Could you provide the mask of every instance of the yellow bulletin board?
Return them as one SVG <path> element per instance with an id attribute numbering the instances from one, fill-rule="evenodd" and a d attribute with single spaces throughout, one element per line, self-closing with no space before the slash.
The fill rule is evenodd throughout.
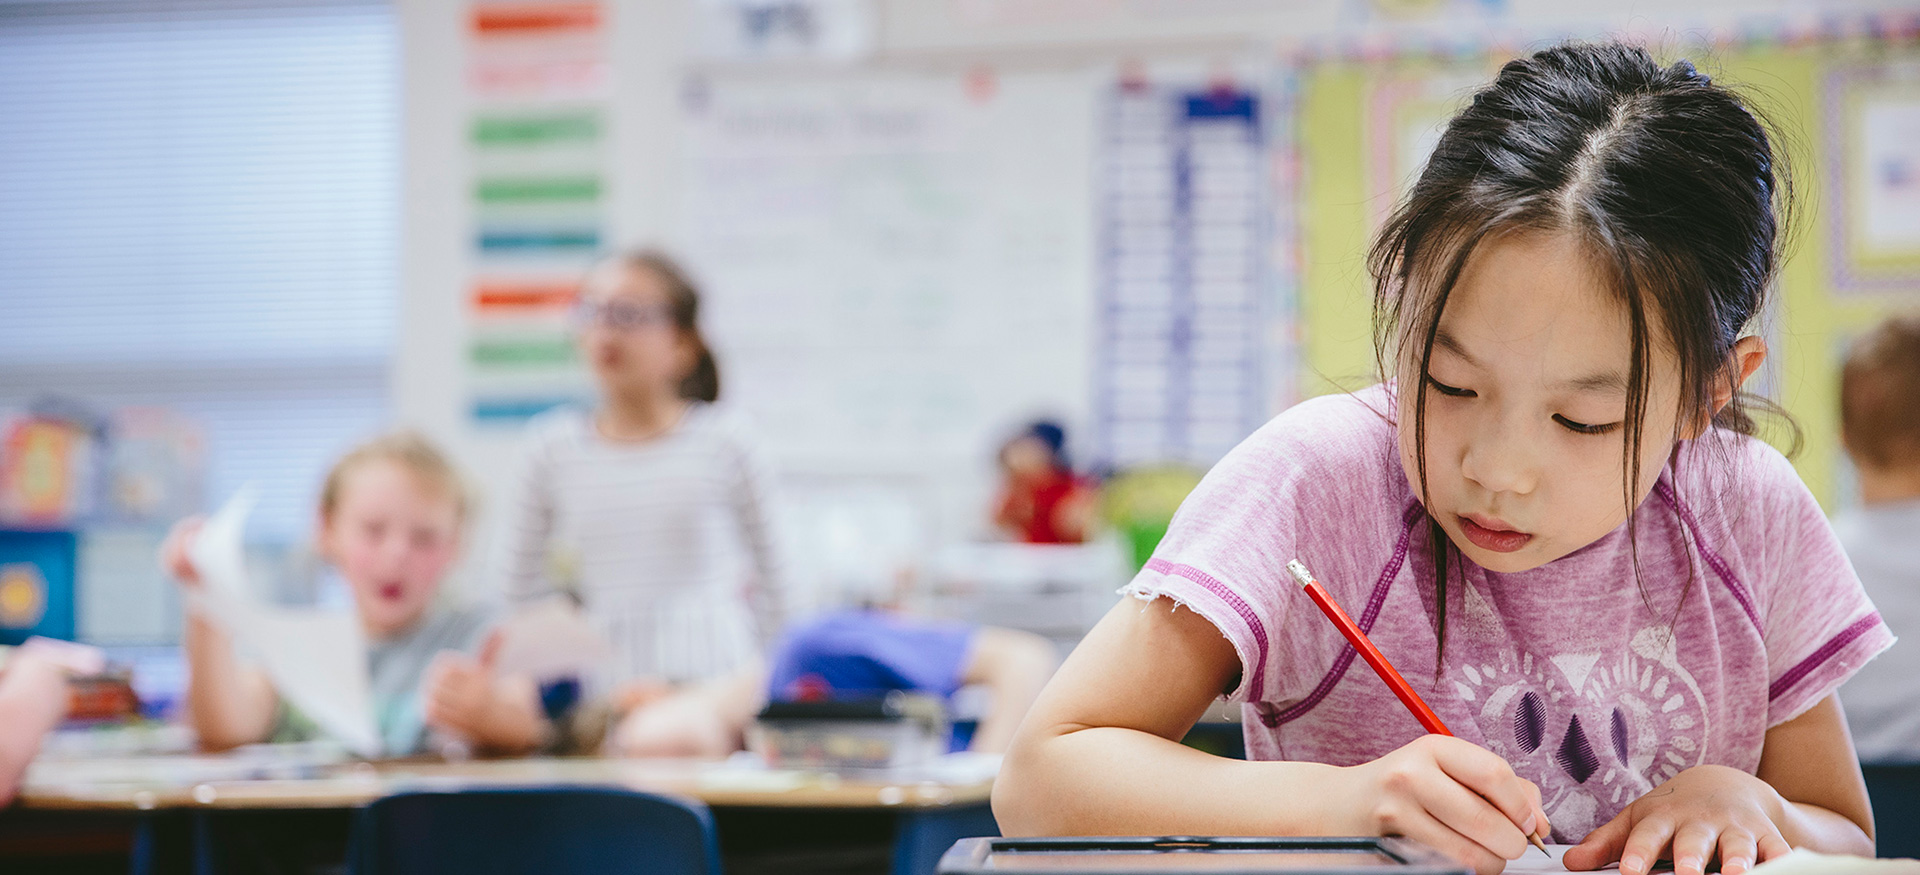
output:
<path id="1" fill-rule="evenodd" d="M 1920 307 L 1920 158 L 1914 157 L 1920 121 L 1920 45 L 1908 34 L 1895 38 L 1781 41 L 1771 44 L 1727 44 L 1655 50 L 1662 60 L 1687 56 L 1716 79 L 1741 89 L 1783 134 L 1775 148 L 1786 153 L 1796 192 L 1797 210 L 1774 306 L 1762 329 L 1772 349 L 1770 365 L 1752 388 L 1781 403 L 1803 431 L 1804 444 L 1793 463 L 1829 512 L 1852 500 L 1838 435 L 1837 380 L 1844 343 L 1893 310 Z M 1365 254 L 1372 235 L 1415 174 L 1444 120 L 1507 60 L 1525 50 L 1516 48 L 1464 57 L 1331 60 L 1308 65 L 1299 73 L 1300 194 L 1302 397 L 1364 386 L 1375 378 Z M 1785 450 L 1785 431 L 1775 428 L 1766 436 Z"/>

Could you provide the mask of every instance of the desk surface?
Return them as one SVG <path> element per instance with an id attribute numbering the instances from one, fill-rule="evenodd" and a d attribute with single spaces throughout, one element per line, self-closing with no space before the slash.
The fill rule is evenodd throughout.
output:
<path id="1" fill-rule="evenodd" d="M 361 807 L 384 795 L 409 790 L 453 790 L 486 787 L 549 785 L 613 786 L 694 798 L 716 807 L 925 808 L 983 804 L 989 799 L 992 782 L 979 768 L 871 779 L 748 767 L 736 762 L 546 758 L 452 762 L 398 761 L 379 763 L 302 761 L 261 756 L 189 755 L 39 759 L 31 767 L 16 804 L 37 810 L 277 809 Z"/>

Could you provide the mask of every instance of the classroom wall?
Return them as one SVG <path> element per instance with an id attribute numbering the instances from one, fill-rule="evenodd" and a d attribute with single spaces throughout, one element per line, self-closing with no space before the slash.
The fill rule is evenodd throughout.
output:
<path id="1" fill-rule="evenodd" d="M 1297 107 L 1274 131 L 1298 150 L 1298 239 L 1275 241 L 1298 252 L 1297 334 L 1304 366 L 1294 398 L 1363 380 L 1370 371 L 1363 251 L 1366 235 L 1390 198 L 1394 162 L 1374 154 L 1368 109 L 1381 86 L 1424 77 L 1442 85 L 1394 105 L 1412 116 L 1436 110 L 1492 69 L 1490 58 L 1557 35 L 1630 33 L 1684 47 L 1699 34 L 1735 32 L 1756 22 L 1800 24 L 1900 7 L 1899 2 L 1701 2 L 1675 16 L 1671 4 L 1475 0 L 1168 3 L 1155 0 L 874 0 L 871 35 L 850 58 L 745 62 L 714 49 L 711 30 L 733 4 L 692 0 L 608 0 L 604 245 L 659 241 L 687 252 L 693 268 L 753 289 L 781 265 L 778 251 L 741 266 L 715 249 L 713 183 L 713 110 L 784 100 L 821 107 L 858 98 L 883 105 L 930 94 L 928 117 L 953 128 L 914 148 L 910 178 L 888 187 L 860 162 L 794 159 L 793 173 L 861 172 L 889 215 L 917 217 L 914 228 L 944 246 L 943 234 L 971 241 L 896 261 L 861 278 L 870 295 L 780 336 L 755 300 L 719 284 L 709 289 L 713 340 L 735 381 L 728 390 L 765 424 L 784 477 L 802 494 L 850 482 L 899 491 L 923 508 L 930 539 L 940 543 L 980 533 L 991 482 L 992 444 L 1024 415 L 1050 413 L 1080 427 L 1088 417 L 1095 246 L 1092 179 L 1098 104 L 1125 64 L 1141 64 L 1156 76 L 1200 83 L 1223 73 Z M 466 140 L 472 99 L 466 84 L 468 3 L 457 0 L 401 2 L 406 76 L 405 295 L 393 384 L 399 417 L 450 444 L 497 510 L 517 453 L 513 429 L 477 425 L 469 414 L 468 355 L 472 161 Z M 1784 308 L 1776 320 L 1780 394 L 1810 437 L 1799 464 L 1823 501 L 1841 500 L 1830 387 L 1837 339 L 1897 301 L 1897 296 L 1830 296 L 1818 181 L 1803 178 L 1802 245 L 1783 278 Z M 1717 59 L 1732 78 L 1764 82 L 1788 126 L 1815 131 L 1822 71 L 1865 50 L 1858 45 L 1834 50 L 1726 51 Z M 791 256 L 805 288 L 797 298 L 825 307 L 824 258 L 806 250 Z M 937 222 L 903 207 L 910 185 L 960 204 Z M 881 415 L 929 385 L 943 387 L 915 421 Z M 928 310 L 902 304 L 903 275 L 927 272 Z M 1442 61 L 1385 58 L 1424 39 L 1444 47 Z M 957 95 L 985 70 L 997 90 L 976 104 Z M 1819 166 L 1823 145 L 1810 135 L 1795 156 L 1799 167 Z M 862 361 L 897 371 L 892 382 L 863 382 Z M 804 244 L 805 232 L 779 238 L 761 221 L 759 240 Z M 860 337 L 900 336 L 860 352 Z M 935 275 L 941 259 L 952 259 L 957 279 Z M 849 406 L 849 392 L 884 402 Z M 784 367 L 809 379 L 777 382 Z M 977 187 L 957 183 L 977 169 Z"/>

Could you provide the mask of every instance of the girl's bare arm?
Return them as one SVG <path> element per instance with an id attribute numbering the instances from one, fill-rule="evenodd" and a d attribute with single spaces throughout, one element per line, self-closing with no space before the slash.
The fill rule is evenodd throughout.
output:
<path id="1" fill-rule="evenodd" d="M 1767 731 L 1757 775 L 1785 799 L 1784 810 L 1776 821 L 1784 838 L 1793 846 L 1871 856 L 1873 852 L 1873 825 L 1867 792 L 1843 712 L 1836 695 L 1830 695 L 1803 714 Z"/>

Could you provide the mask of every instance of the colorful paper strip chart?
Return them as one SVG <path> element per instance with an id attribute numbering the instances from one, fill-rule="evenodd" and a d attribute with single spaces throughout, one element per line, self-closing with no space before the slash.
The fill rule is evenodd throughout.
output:
<path id="1" fill-rule="evenodd" d="M 469 137 L 474 173 L 471 190 L 473 224 L 467 367 L 471 417 L 476 423 L 514 426 L 547 408 L 587 398 L 587 382 L 579 367 L 568 320 L 581 278 L 605 244 L 605 11 L 599 2 L 483 2 L 471 6 L 469 88 L 473 98 Z"/>
<path id="2" fill-rule="evenodd" d="M 1268 272 L 1270 193 L 1259 96 L 1229 87 L 1194 92 L 1132 83 L 1115 90 L 1108 113 L 1102 210 L 1094 404 L 1097 453 L 1101 462 L 1117 467 L 1174 462 L 1208 466 L 1263 422 L 1267 414 L 1265 339 L 1268 315 L 1263 288 Z"/>

